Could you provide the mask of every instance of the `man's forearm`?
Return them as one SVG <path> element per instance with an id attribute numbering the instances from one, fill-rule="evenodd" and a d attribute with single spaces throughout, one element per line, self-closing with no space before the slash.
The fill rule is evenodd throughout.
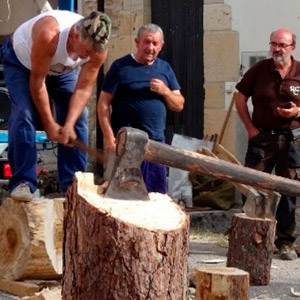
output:
<path id="1" fill-rule="evenodd" d="M 85 89 L 79 90 L 77 88 L 73 94 L 70 101 L 67 117 L 64 125 L 70 126 L 74 126 L 79 118 L 88 102 L 91 97 L 93 88 L 91 87 Z"/>
<path id="2" fill-rule="evenodd" d="M 55 123 L 51 109 L 48 92 L 47 91 L 45 84 L 43 83 L 39 85 L 35 82 L 34 83 L 34 79 L 30 79 L 30 86 L 31 96 L 38 111 L 41 118 L 41 120 L 43 124 L 46 129 L 51 124 Z"/>
<path id="3" fill-rule="evenodd" d="M 114 134 L 111 126 L 110 109 L 111 108 L 107 107 L 100 106 L 98 110 L 98 115 L 99 121 L 103 136 L 104 140 L 109 140 L 114 139 Z"/>
<path id="4" fill-rule="evenodd" d="M 237 94 L 235 103 L 238 114 L 245 127 L 248 132 L 255 128 L 252 122 L 252 120 L 248 109 L 247 102 L 247 98 L 240 93 Z"/>
<path id="5" fill-rule="evenodd" d="M 163 96 L 164 98 L 168 108 L 172 111 L 178 112 L 182 111 L 184 104 L 184 97 L 179 93 L 177 93 L 168 89 L 168 90 Z"/>

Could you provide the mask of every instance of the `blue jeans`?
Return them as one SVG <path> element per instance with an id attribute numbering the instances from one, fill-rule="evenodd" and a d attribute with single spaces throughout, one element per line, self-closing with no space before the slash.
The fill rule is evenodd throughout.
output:
<path id="1" fill-rule="evenodd" d="M 11 113 L 8 124 L 9 132 L 8 156 L 13 175 L 9 184 L 9 189 L 12 190 L 21 183 L 25 182 L 29 184 L 31 191 L 34 192 L 38 186 L 36 166 L 37 168 L 37 152 L 35 142 L 35 137 L 36 125 L 38 114 L 30 94 L 29 83 L 30 71 L 21 64 L 10 44 L 9 38 L 7 39 L 1 49 L 1 56 L 4 69 L 4 78 L 10 95 L 11 103 Z M 78 76 L 78 72 L 72 72 L 67 74 L 56 76 L 47 76 L 46 80 L 46 84 L 49 96 L 53 103 L 57 122 L 63 126 L 67 115 L 70 99 L 74 90 Z M 74 148 L 58 145 L 58 158 L 57 162 L 59 186 L 61 192 L 65 192 L 72 183 L 75 171 L 85 171 L 87 163 L 87 155 L 84 153 Z M 75 125 L 75 130 L 79 140 L 86 144 L 88 140 L 87 110 L 86 108 Z"/>

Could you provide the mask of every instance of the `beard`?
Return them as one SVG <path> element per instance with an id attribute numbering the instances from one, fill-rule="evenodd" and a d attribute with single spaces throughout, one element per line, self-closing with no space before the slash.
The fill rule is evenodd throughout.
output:
<path id="1" fill-rule="evenodd" d="M 272 57 L 274 61 L 275 65 L 276 64 L 284 65 L 287 64 L 291 57 L 290 54 L 273 53 L 272 52 Z"/>

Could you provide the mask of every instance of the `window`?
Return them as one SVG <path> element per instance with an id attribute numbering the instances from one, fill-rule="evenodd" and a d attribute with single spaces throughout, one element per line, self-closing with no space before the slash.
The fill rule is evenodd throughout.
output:
<path id="1" fill-rule="evenodd" d="M 264 59 L 266 59 L 270 57 L 270 55 L 268 51 L 264 51 L 266 52 L 242 52 L 241 56 L 240 75 L 241 76 L 253 65 L 258 62 Z"/>

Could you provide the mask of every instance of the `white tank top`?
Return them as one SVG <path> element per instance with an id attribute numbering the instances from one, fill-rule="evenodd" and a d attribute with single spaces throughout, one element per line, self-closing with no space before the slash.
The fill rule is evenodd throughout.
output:
<path id="1" fill-rule="evenodd" d="M 51 75 L 58 75 L 72 71 L 77 68 L 84 63 L 90 59 L 82 59 L 78 58 L 75 62 L 68 54 L 67 49 L 67 44 L 68 34 L 71 26 L 83 17 L 75 13 L 68 11 L 52 10 L 38 15 L 27 21 L 21 25 L 17 28 L 13 35 L 13 47 L 16 55 L 19 60 L 26 68 L 31 69 L 31 53 L 32 41 L 31 32 L 34 25 L 37 21 L 43 17 L 47 16 L 51 16 L 55 18 L 59 26 L 60 30 L 59 39 L 56 51 L 53 57 L 48 74 Z"/>

